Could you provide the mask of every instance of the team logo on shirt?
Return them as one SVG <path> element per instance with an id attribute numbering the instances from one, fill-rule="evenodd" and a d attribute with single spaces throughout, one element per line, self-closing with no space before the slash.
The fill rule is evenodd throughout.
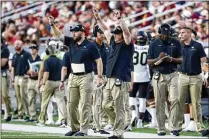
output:
<path id="1" fill-rule="evenodd" d="M 190 50 L 195 51 L 196 50 L 193 45 Z"/>
<path id="2" fill-rule="evenodd" d="M 23 57 L 23 55 L 20 56 Z"/>

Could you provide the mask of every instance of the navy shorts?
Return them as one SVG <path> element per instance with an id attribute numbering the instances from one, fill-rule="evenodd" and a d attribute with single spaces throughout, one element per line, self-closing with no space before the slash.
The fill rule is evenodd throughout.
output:
<path id="1" fill-rule="evenodd" d="M 131 93 L 129 93 L 129 97 L 134 97 L 135 99 L 136 96 L 140 98 L 146 98 L 146 97 L 148 93 L 149 82 L 143 82 L 141 83 L 134 83 L 133 85 L 133 89 Z"/>
<path id="2" fill-rule="evenodd" d="M 187 104 L 191 104 L 191 98 L 190 93 L 189 91 L 186 98 L 186 102 L 185 103 Z"/>
<path id="3" fill-rule="evenodd" d="M 154 92 L 153 87 L 150 83 L 148 91 L 146 98 L 147 100 L 152 99 L 154 99 Z"/>

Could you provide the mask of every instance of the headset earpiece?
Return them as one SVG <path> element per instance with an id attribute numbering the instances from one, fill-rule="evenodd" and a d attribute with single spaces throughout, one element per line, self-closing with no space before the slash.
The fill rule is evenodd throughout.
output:
<path id="1" fill-rule="evenodd" d="M 162 27 L 166 25 L 169 27 L 169 35 L 171 36 L 173 33 L 172 26 L 171 28 L 170 24 L 164 23 L 166 24 L 162 24 L 158 29 L 158 34 L 161 34 Z"/>

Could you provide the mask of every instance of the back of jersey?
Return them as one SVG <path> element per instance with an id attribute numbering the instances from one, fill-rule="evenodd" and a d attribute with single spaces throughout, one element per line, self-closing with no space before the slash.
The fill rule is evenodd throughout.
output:
<path id="1" fill-rule="evenodd" d="M 144 46 L 139 46 L 135 44 L 134 47 L 133 63 L 134 65 L 134 82 L 149 82 L 150 80 L 149 67 L 147 63 L 147 58 L 148 50 L 149 46 L 148 45 Z"/>

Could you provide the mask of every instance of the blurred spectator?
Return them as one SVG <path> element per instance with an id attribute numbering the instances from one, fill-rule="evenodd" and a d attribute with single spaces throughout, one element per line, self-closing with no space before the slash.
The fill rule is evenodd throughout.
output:
<path id="1" fill-rule="evenodd" d="M 35 41 L 39 41 L 39 38 L 45 37 L 49 37 L 54 36 L 48 23 L 47 16 L 52 15 L 55 19 L 57 26 L 66 34 L 71 35 L 73 34 L 68 30 L 69 26 L 73 26 L 74 24 L 79 22 L 83 24 L 86 30 L 87 39 L 92 37 L 92 28 L 96 21 L 93 17 L 92 12 L 92 7 L 96 7 L 100 12 L 102 17 L 110 28 L 114 28 L 117 23 L 113 18 L 112 10 L 117 9 L 121 10 L 122 17 L 125 18 L 139 13 L 144 12 L 144 13 L 132 18 L 125 20 L 126 24 L 130 24 L 136 21 L 147 19 L 154 15 L 163 13 L 168 11 L 174 8 L 179 7 L 186 4 L 188 2 L 180 1 L 169 5 L 167 1 L 137 1 L 133 2 L 125 1 L 95 1 L 97 2 L 89 1 L 72 1 L 64 2 L 58 1 L 50 5 L 51 1 L 47 1 L 43 2 L 39 2 L 39 8 L 34 9 L 34 8 L 21 11 L 21 14 L 17 13 L 12 14 L 16 16 L 14 21 L 10 21 L 2 24 L 1 30 L 4 37 L 8 44 L 12 45 L 15 40 L 21 38 L 25 44 L 29 43 L 32 37 Z M 169 21 L 168 23 L 175 27 L 177 32 L 183 26 L 190 26 L 195 29 L 197 33 L 197 37 L 200 41 L 207 42 L 209 37 L 208 34 L 208 18 L 209 2 L 198 2 L 193 5 L 178 11 L 172 12 L 163 16 L 152 19 L 154 20 L 145 21 L 135 27 L 131 27 L 133 34 L 138 29 L 149 26 L 148 30 L 150 31 L 152 35 L 157 35 L 157 30 L 161 23 L 172 17 L 175 17 L 174 20 Z M 31 4 L 35 4 L 35 2 L 19 1 L 13 1 L 11 2 L 2 2 L 2 16 L 6 15 L 8 12 Z M 168 6 L 161 6 L 165 4 Z M 201 10 L 194 10 L 198 8 Z"/>

